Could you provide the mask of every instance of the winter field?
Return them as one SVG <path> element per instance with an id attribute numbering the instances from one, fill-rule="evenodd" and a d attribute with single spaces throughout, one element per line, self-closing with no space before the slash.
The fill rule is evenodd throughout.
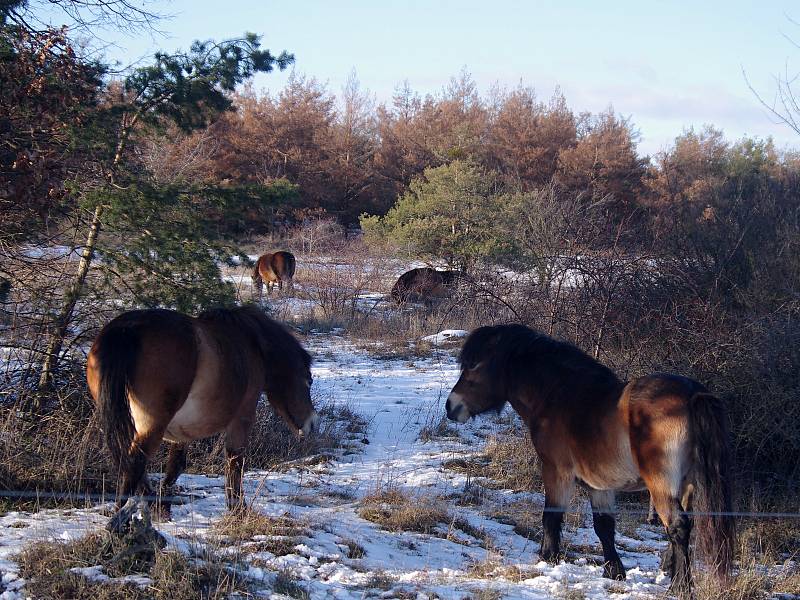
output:
<path id="1" fill-rule="evenodd" d="M 204 545 L 216 544 L 224 554 L 236 555 L 232 565 L 261 597 L 282 597 L 272 592 L 278 575 L 295 583 L 293 590 L 311 598 L 456 598 L 465 597 L 551 598 L 579 589 L 588 597 L 663 595 L 667 584 L 658 572 L 658 552 L 664 545 L 660 532 L 643 525 L 618 539 L 623 559 L 630 567 L 628 582 L 612 582 L 602 577 L 600 548 L 580 500 L 564 541 L 577 550 L 574 560 L 554 566 L 538 561 L 538 540 L 513 523 L 516 515 L 535 512 L 543 504 L 542 494 L 484 487 L 485 482 L 447 467 L 481 459 L 481 448 L 488 436 L 500 434 L 514 418 L 509 414 L 468 424 L 457 430 L 440 426 L 444 400 L 458 373 L 454 358 L 444 351 L 433 358 L 411 361 L 376 360 L 333 335 L 311 340 L 317 399 L 332 398 L 366 419 L 366 429 L 352 433 L 353 449 L 333 455 L 323 454 L 277 472 L 249 472 L 246 477 L 247 496 L 256 512 L 288 522 L 291 536 L 257 535 L 228 547 L 215 538 L 214 523 L 225 515 L 223 478 L 215 475 L 183 475 L 178 485 L 197 498 L 189 504 L 173 508 L 173 520 L 157 524 L 172 548 L 191 555 Z M 43 510 L 34 514 L 12 511 L 1 517 L 0 558 L 5 590 L 1 598 L 25 598 L 24 581 L 19 579 L 13 557 L 26 544 L 47 539 L 72 540 L 106 525 L 109 504 L 77 510 Z M 414 510 L 444 517 L 425 532 L 386 529 L 360 515 L 365 506 L 392 511 L 399 498 Z M 86 576 L 104 578 L 101 569 L 87 569 Z"/>
<path id="2" fill-rule="evenodd" d="M 177 484 L 189 502 L 173 507 L 171 520 L 156 520 L 154 524 L 167 541 L 165 552 L 183 557 L 191 566 L 213 562 L 235 585 L 224 594 L 208 597 L 321 598 L 509 599 L 658 598 L 668 596 L 669 579 L 659 571 L 659 554 L 667 544 L 662 528 L 644 524 L 645 496 L 624 498 L 617 524 L 617 546 L 628 572 L 626 582 L 602 578 L 602 555 L 586 497 L 577 495 L 566 518 L 563 539 L 567 560 L 554 566 L 538 559 L 543 499 L 532 453 L 517 416 L 509 410 L 455 427 L 444 420 L 444 401 L 458 376 L 457 353 L 466 331 L 443 328 L 405 342 L 411 351 L 399 356 L 378 352 L 331 327 L 324 331 L 306 328 L 301 341 L 313 356 L 313 397 L 325 415 L 347 415 L 336 427 L 338 444 L 270 470 L 249 470 L 244 477 L 249 512 L 231 519 L 225 508 L 224 479 L 220 473 L 183 474 Z M 113 509 L 112 503 L 24 511 L 10 507 L 0 518 L 0 600 L 32 597 L 20 569 L 20 553 L 40 542 L 73 542 L 103 530 Z M 297 285 L 298 298 L 278 294 L 264 301 L 278 318 L 298 322 L 322 307 L 310 286 Z M 153 581 L 147 574 L 121 575 L 105 565 L 83 563 L 71 572 L 89 581 L 137 587 L 145 596 Z M 380 291 L 365 285 L 355 300 L 355 311 L 389 310 Z M 780 578 L 798 571 L 793 559 L 758 567 L 764 576 Z M 230 276 L 249 296 L 249 277 L 240 272 Z"/>

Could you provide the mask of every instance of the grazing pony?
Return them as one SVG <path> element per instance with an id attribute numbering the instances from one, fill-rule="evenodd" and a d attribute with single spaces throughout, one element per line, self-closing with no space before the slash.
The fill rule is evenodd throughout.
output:
<path id="1" fill-rule="evenodd" d="M 273 286 L 277 283 L 279 290 L 283 290 L 283 283 L 286 282 L 290 291 L 293 286 L 293 279 L 296 268 L 296 260 L 294 255 L 287 251 L 277 251 L 279 252 L 265 254 L 259 257 L 254 268 L 252 275 L 253 284 L 256 288 L 259 299 L 263 296 L 263 283 L 266 282 L 267 289 L 267 293 L 270 294 Z"/>
<path id="2" fill-rule="evenodd" d="M 733 556 L 734 529 L 731 511 L 729 440 L 723 403 L 697 382 L 677 375 L 653 374 L 624 383 L 610 370 L 579 349 L 521 325 L 504 325 L 478 328 L 466 339 L 460 355 L 461 374 L 446 402 L 447 418 L 460 422 L 490 410 L 499 410 L 509 401 L 526 424 L 541 462 L 545 494 L 541 559 L 559 560 L 561 523 L 576 483 L 588 489 L 592 507 L 594 528 L 603 547 L 605 577 L 624 580 L 626 573 L 614 545 L 615 527 L 613 508 L 615 491 L 649 490 L 670 542 L 661 566 L 672 576 L 672 587 L 681 595 L 691 594 L 689 544 L 693 504 L 701 511 L 698 537 L 707 560 L 724 582 Z"/>
<path id="3" fill-rule="evenodd" d="M 145 472 L 147 462 L 164 439 L 172 442 L 162 489 L 167 490 L 173 485 L 186 465 L 186 443 L 225 431 L 226 464 L 226 498 L 230 509 L 243 506 L 241 481 L 244 454 L 261 393 L 266 391 L 268 401 L 296 435 L 303 436 L 314 431 L 319 421 L 310 398 L 310 357 L 288 330 L 254 306 L 236 308 L 208 310 L 195 318 L 170 310 L 154 309 L 125 312 L 109 322 L 98 335 L 88 356 L 87 377 L 89 389 L 99 411 L 107 445 L 122 478 L 120 493 L 127 496 L 142 491 L 149 494 L 150 489 Z"/>
<path id="4" fill-rule="evenodd" d="M 459 280 L 465 274 L 458 271 L 439 271 L 428 267 L 411 269 L 402 274 L 391 289 L 391 298 L 398 304 L 409 302 L 431 301 L 445 298 L 452 295 Z"/>

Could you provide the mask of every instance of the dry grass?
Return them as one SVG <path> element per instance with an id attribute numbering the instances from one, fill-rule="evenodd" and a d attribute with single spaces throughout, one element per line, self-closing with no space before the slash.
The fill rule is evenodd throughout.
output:
<path id="1" fill-rule="evenodd" d="M 738 534 L 737 563 L 733 577 L 727 586 L 721 588 L 717 580 L 701 572 L 696 575 L 696 600 L 757 600 L 782 596 L 790 598 L 800 596 L 800 565 L 798 561 L 800 554 L 800 547 L 798 525 L 794 520 L 771 520 L 763 519 L 741 524 Z"/>
<path id="2" fill-rule="evenodd" d="M 462 600 L 500 600 L 504 595 L 497 589 L 490 587 L 484 587 L 486 588 L 471 589 L 467 595 L 463 596 Z"/>
<path id="3" fill-rule="evenodd" d="M 301 542 L 296 537 L 310 534 L 308 528 L 303 524 L 287 515 L 276 517 L 271 517 L 250 509 L 234 513 L 227 513 L 217 520 L 211 530 L 211 541 L 220 548 L 228 549 L 233 546 L 241 552 L 268 551 L 276 556 L 280 556 L 293 553 L 296 545 Z"/>
<path id="4" fill-rule="evenodd" d="M 457 429 L 450 424 L 443 416 L 436 423 L 423 426 L 418 435 L 418 440 L 424 443 L 433 441 L 446 439 L 453 440 L 457 440 L 461 437 Z"/>
<path id="5" fill-rule="evenodd" d="M 299 600 L 309 600 L 310 594 L 306 588 L 299 584 L 297 578 L 287 571 L 280 571 L 277 575 L 272 588 L 272 592 L 293 598 Z"/>
<path id="6" fill-rule="evenodd" d="M 366 550 L 359 543 L 352 539 L 343 539 L 341 543 L 347 548 L 346 556 L 350 559 L 360 559 L 366 557 Z"/>
<path id="7" fill-rule="evenodd" d="M 797 565 L 774 567 L 767 572 L 764 566 L 749 560 L 742 564 L 729 585 L 721 587 L 716 579 L 700 573 L 695 576 L 695 593 L 697 600 L 759 600 L 781 596 L 789 598 L 800 596 L 800 569 Z"/>
<path id="8" fill-rule="evenodd" d="M 358 513 L 360 517 L 375 523 L 386 530 L 395 532 L 408 531 L 434 535 L 454 542 L 468 545 L 473 542 L 463 539 L 465 535 L 477 540 L 479 545 L 486 548 L 491 547 L 493 542 L 484 530 L 474 526 L 464 519 L 455 516 L 450 512 L 448 504 L 444 498 L 412 494 L 391 488 L 377 491 L 363 498 Z"/>
<path id="9" fill-rule="evenodd" d="M 512 502 L 504 505 L 492 511 L 489 515 L 490 518 L 503 524 L 512 525 L 515 533 L 530 540 L 537 542 L 541 540 L 542 532 L 542 511 L 540 506 L 535 506 L 528 502 Z"/>
<path id="10" fill-rule="evenodd" d="M 228 598 L 233 592 L 249 598 L 248 589 L 228 566 L 211 555 L 206 555 L 199 559 L 191 559 L 181 554 L 156 548 L 131 553 L 129 547 L 107 532 L 100 532 L 70 543 L 40 542 L 27 547 L 15 558 L 20 566 L 20 575 L 26 579 L 26 590 L 35 598 L 69 598 L 79 600 L 121 600 L 170 599 L 179 600 Z M 145 587 L 117 581 L 101 582 L 92 581 L 70 569 L 93 567 L 102 566 L 104 575 L 115 578 L 133 575 L 145 576 L 150 580 Z"/>
<path id="11" fill-rule="evenodd" d="M 800 522 L 796 519 L 755 519 L 749 522 L 742 522 L 737 525 L 740 548 L 740 554 L 745 558 L 749 556 L 761 556 L 776 561 L 791 559 L 796 560 L 800 557 Z"/>
<path id="12" fill-rule="evenodd" d="M 450 522 L 451 517 L 446 505 L 440 499 L 424 496 L 413 496 L 396 489 L 383 490 L 363 497 L 358 513 L 360 517 L 380 525 L 384 529 L 397 532 L 402 531 L 410 531 L 429 534 L 435 529 Z"/>
<path id="13" fill-rule="evenodd" d="M 486 560 L 469 565 L 466 572 L 471 578 L 488 579 L 496 579 L 501 578 L 515 583 L 519 583 L 526 580 L 541 576 L 542 572 L 532 567 L 524 568 L 517 565 L 504 565 L 495 557 L 489 556 Z"/>
<path id="14" fill-rule="evenodd" d="M 443 463 L 444 468 L 465 474 L 482 485 L 492 489 L 510 489 L 514 491 L 542 491 L 540 463 L 526 432 L 515 428 L 505 433 L 492 436 L 487 441 L 481 454 L 475 457 L 452 459 Z"/>

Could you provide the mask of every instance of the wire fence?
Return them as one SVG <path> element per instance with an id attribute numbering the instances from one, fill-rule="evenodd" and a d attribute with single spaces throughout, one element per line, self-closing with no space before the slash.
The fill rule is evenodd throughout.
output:
<path id="1" fill-rule="evenodd" d="M 208 495 L 192 494 L 164 495 L 157 494 L 131 495 L 118 495 L 114 493 L 85 493 L 69 492 L 10 490 L 0 490 L 0 498 L 24 500 L 39 500 L 82 501 L 103 503 L 112 502 L 123 502 L 130 498 L 140 499 L 149 502 L 159 502 L 167 504 L 183 505 L 208 498 Z M 800 512 L 760 511 L 700 511 L 693 510 L 680 512 L 690 516 L 720 516 L 753 519 L 800 519 Z M 589 512 L 595 512 L 604 514 L 648 516 L 652 513 L 647 509 L 627 507 L 594 508 L 587 504 Z M 570 507 L 541 507 L 542 512 L 562 513 L 570 511 Z"/>

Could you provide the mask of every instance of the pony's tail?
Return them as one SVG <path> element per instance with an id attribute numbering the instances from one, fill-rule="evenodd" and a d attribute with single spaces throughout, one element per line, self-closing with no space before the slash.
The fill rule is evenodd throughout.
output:
<path id="1" fill-rule="evenodd" d="M 255 261 L 255 263 L 251 277 L 252 278 L 254 282 L 262 280 L 261 279 L 260 271 L 259 268 L 260 262 L 260 258 Z"/>
<path id="2" fill-rule="evenodd" d="M 708 566 L 715 571 L 721 581 L 726 583 L 733 558 L 735 539 L 735 528 L 732 513 L 732 490 L 731 479 L 732 463 L 726 410 L 722 401 L 711 393 L 696 393 L 689 401 L 690 417 L 696 468 L 696 489 L 694 506 L 699 514 L 696 520 L 698 544 Z"/>
<path id="3" fill-rule="evenodd" d="M 114 464 L 118 467 L 120 473 L 128 473 L 131 467 L 130 449 L 136 432 L 130 409 L 127 393 L 139 352 L 140 342 L 138 333 L 130 327 L 119 327 L 106 330 L 98 340 L 96 356 L 99 366 L 99 387 L 97 401 L 100 413 L 100 418 L 106 442 Z"/>

